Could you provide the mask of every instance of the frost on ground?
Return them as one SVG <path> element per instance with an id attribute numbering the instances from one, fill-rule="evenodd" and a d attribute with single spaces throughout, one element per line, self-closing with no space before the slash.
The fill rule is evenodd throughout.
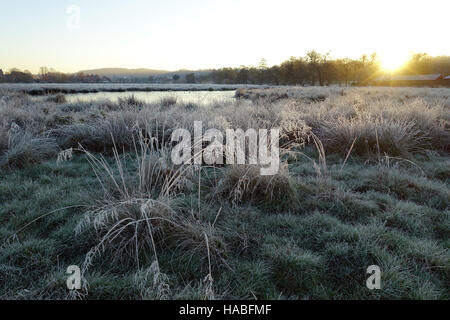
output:
<path id="1" fill-rule="evenodd" d="M 59 299 L 78 297 L 93 299 L 312 299 L 449 299 L 450 179 L 450 89 L 404 88 L 350 88 L 286 87 L 282 88 L 241 88 L 236 91 L 236 100 L 202 105 L 166 98 L 149 104 L 132 96 L 117 101 L 69 102 L 60 95 L 37 100 L 17 91 L 0 92 L 0 268 L 0 298 Z M 192 132 L 194 121 L 203 121 L 203 129 L 252 128 L 280 128 L 281 168 L 275 176 L 260 176 L 257 165 L 192 166 L 171 164 L 171 132 L 182 127 Z M 65 285 L 68 265 L 79 265 L 83 272 L 83 288 L 78 292 L 69 292 Z M 382 290 L 368 290 L 366 268 L 375 264 L 381 268 Z"/>

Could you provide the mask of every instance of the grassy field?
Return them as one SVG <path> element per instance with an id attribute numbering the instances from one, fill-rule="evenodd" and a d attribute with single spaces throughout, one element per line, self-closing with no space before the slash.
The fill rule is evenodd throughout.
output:
<path id="1" fill-rule="evenodd" d="M 235 103 L 215 103 L 207 106 L 179 103 L 169 96 L 154 104 L 147 104 L 130 96 L 115 103 L 108 101 L 67 103 L 62 95 L 49 96 L 43 103 L 16 91 L 0 91 L 0 299 L 387 299 L 450 299 L 450 255 L 450 89 L 404 88 L 289 88 L 239 89 Z M 259 176 L 258 166 L 242 165 L 202 166 L 174 165 L 170 160 L 170 134 L 179 127 L 192 131 L 194 121 L 203 121 L 204 128 L 281 128 L 281 166 L 276 176 Z M 83 273 L 83 289 L 70 292 L 66 287 L 68 265 L 79 265 Z M 377 264 L 381 270 L 381 290 L 368 290 L 366 268 Z"/>

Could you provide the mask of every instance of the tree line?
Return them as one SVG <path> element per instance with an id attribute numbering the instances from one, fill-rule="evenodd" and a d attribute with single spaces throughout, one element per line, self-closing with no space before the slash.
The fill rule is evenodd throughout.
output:
<path id="1" fill-rule="evenodd" d="M 323 54 L 313 50 L 301 57 L 292 57 L 278 65 L 268 66 L 266 60 L 262 59 L 257 67 L 249 66 L 242 66 L 238 68 L 228 68 L 214 69 L 210 72 L 197 76 L 193 73 L 189 73 L 182 79 L 178 74 L 167 80 L 176 83 L 205 83 L 228 84 L 258 84 L 281 85 L 325 85 L 336 84 L 341 85 L 366 84 L 378 76 L 386 74 L 382 67 L 377 54 L 363 55 L 358 59 L 342 58 L 335 59 L 328 54 Z M 4 73 L 0 68 L 0 82 L 25 83 L 37 82 L 50 83 L 89 83 L 112 82 L 110 78 L 81 73 L 71 74 L 62 73 L 42 66 L 37 76 L 33 76 L 28 70 L 22 71 L 13 68 L 9 73 Z M 445 76 L 450 74 L 450 56 L 441 56 L 433 57 L 425 53 L 418 53 L 412 55 L 402 68 L 398 69 L 395 74 L 409 75 L 414 74 L 441 74 Z M 143 80 L 139 78 L 134 79 L 130 78 L 127 82 L 146 82 L 153 83 L 157 81 L 151 76 Z"/>
<path id="2" fill-rule="evenodd" d="M 225 68 L 213 70 L 210 75 L 210 80 L 215 83 L 222 84 L 260 84 L 283 85 L 326 85 L 335 84 L 342 85 L 363 84 L 368 83 L 378 76 L 386 74 L 381 65 L 379 58 L 376 53 L 370 55 L 363 55 L 358 59 L 353 59 L 345 58 L 335 59 L 331 58 L 329 54 L 322 54 L 312 49 L 304 57 L 292 57 L 279 65 L 268 67 L 266 62 L 263 58 L 258 67 L 252 67 L 242 66 L 238 68 Z M 413 55 L 401 68 L 395 71 L 395 74 L 411 75 L 412 74 L 427 74 L 436 73 L 446 75 L 450 75 L 450 56 L 443 56 L 433 57 L 425 53 L 419 53 Z"/>
<path id="3" fill-rule="evenodd" d="M 70 74 L 59 72 L 53 69 L 50 69 L 46 67 L 41 67 L 38 76 L 33 76 L 31 72 L 27 70 L 21 71 L 15 68 L 11 69 L 8 73 L 4 73 L 0 68 L 0 82 L 13 83 L 34 83 L 32 82 L 41 83 L 88 83 L 111 82 L 107 77 L 102 77 L 95 75 L 85 74 L 81 72 L 80 73 Z"/>
<path id="4" fill-rule="evenodd" d="M 11 83 L 29 83 L 34 82 L 33 76 L 30 71 L 27 70 L 23 71 L 23 72 L 17 69 L 11 69 L 9 73 L 4 73 L 2 69 L 0 69 L 0 83 L 4 82 Z"/>

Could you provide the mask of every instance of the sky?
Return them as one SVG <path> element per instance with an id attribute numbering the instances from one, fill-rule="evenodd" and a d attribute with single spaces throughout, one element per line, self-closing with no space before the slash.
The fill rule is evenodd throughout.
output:
<path id="1" fill-rule="evenodd" d="M 407 1 L 399 0 L 356 1 L 350 0 L 294 0 L 225 0 L 166 0 L 162 1 L 142 0 L 13 0 L 0 0 L 0 69 L 7 71 L 14 67 L 36 73 L 42 65 L 64 72 L 75 72 L 81 70 L 110 67 L 137 68 L 147 68 L 163 70 L 200 69 L 257 65 L 263 57 L 269 65 L 278 64 L 292 56 L 302 56 L 313 49 L 323 53 L 330 52 L 331 56 L 357 58 L 363 54 L 377 52 L 386 65 L 398 63 L 407 59 L 412 52 L 426 52 L 432 55 L 450 55 L 450 44 L 448 40 L 450 0 Z"/>

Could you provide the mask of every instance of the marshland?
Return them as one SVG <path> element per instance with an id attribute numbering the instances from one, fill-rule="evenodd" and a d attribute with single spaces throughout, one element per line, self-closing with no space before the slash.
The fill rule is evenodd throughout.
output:
<path id="1" fill-rule="evenodd" d="M 0 96 L 0 299 L 391 299 L 449 299 L 450 258 L 450 88 L 322 87 L 299 87 L 249 88 L 241 87 L 229 96 L 197 102 L 169 93 L 147 100 L 136 94 L 126 93 L 112 99 L 106 95 L 98 99 L 72 99 L 61 93 L 36 97 L 12 88 L 3 88 Z M 192 132 L 194 121 L 202 121 L 204 129 L 280 128 L 280 168 L 275 176 L 260 176 L 258 165 L 174 165 L 171 160 L 171 132 L 182 127 Z M 80 265 L 83 281 L 80 290 L 68 290 L 66 268 L 71 265 Z M 367 268 L 377 264 L 382 271 L 381 290 L 367 290 Z"/>

